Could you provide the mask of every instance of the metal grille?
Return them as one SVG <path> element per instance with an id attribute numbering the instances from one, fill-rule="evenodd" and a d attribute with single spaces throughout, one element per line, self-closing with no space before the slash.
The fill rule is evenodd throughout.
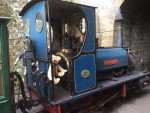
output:
<path id="1" fill-rule="evenodd" d="M 2 74 L 0 70 L 0 72 L 0 96 L 3 96 L 3 85 Z"/>

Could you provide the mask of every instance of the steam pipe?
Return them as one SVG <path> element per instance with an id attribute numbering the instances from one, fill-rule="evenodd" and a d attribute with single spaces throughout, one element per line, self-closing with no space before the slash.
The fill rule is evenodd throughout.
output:
<path id="1" fill-rule="evenodd" d="M 38 106 L 41 102 L 41 97 L 40 88 L 39 84 L 41 77 L 46 77 L 44 73 L 45 72 L 40 72 L 37 77 L 36 82 L 37 94 L 38 98 L 36 99 L 31 99 L 26 96 L 24 88 L 24 84 L 20 74 L 19 73 L 15 71 L 16 72 L 12 72 L 11 71 L 10 76 L 14 76 L 15 75 L 18 79 L 20 84 L 22 97 L 23 97 L 23 100 L 29 104 L 31 104 L 31 106 Z"/>
<path id="2" fill-rule="evenodd" d="M 10 76 L 14 76 L 14 75 L 18 78 L 20 85 L 21 89 L 21 93 L 24 100 L 27 100 L 27 96 L 26 96 L 24 88 L 24 84 L 20 74 L 19 73 L 15 71 L 16 72 L 12 72 L 11 71 Z"/>

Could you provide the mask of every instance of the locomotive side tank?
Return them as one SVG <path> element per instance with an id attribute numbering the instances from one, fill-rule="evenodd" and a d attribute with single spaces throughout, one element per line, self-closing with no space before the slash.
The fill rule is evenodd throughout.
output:
<path id="1" fill-rule="evenodd" d="M 123 67 L 127 67 L 128 65 L 128 55 L 125 49 L 121 48 L 107 48 L 103 49 L 105 48 L 99 48 L 101 49 L 96 49 L 96 57 L 97 71 L 101 71 L 111 69 Z"/>

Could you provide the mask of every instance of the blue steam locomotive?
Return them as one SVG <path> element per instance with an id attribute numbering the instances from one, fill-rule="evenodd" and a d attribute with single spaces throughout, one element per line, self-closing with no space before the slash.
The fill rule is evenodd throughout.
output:
<path id="1" fill-rule="evenodd" d="M 24 29 L 24 38 L 26 54 L 27 64 L 27 87 L 31 95 L 29 99 L 24 93 L 23 97 L 24 101 L 19 102 L 20 107 L 23 112 L 32 107 L 41 104 L 50 113 L 72 113 L 77 112 L 80 110 L 91 109 L 98 104 L 102 107 L 106 103 L 111 100 L 119 96 L 125 97 L 127 90 L 137 87 L 139 88 L 145 84 L 149 84 L 149 75 L 146 71 L 145 73 L 134 70 L 134 65 L 131 54 L 124 47 L 110 48 L 98 47 L 97 42 L 96 36 L 95 19 L 95 7 L 55 0 L 33 0 L 26 4 L 20 13 L 23 19 Z M 36 61 L 38 68 L 37 72 L 32 72 L 32 61 Z M 23 86 L 22 89 L 23 92 Z"/>

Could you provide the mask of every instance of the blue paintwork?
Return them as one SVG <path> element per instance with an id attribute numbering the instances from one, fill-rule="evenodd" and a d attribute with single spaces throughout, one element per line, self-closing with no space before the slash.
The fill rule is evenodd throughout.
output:
<path id="1" fill-rule="evenodd" d="M 86 91 L 92 89 L 96 87 L 96 72 L 95 55 L 93 54 L 85 54 L 87 55 L 82 55 L 76 59 L 74 61 L 74 76 L 75 88 L 75 92 L 78 93 Z M 95 50 L 95 26 L 94 9 L 92 8 L 82 6 L 82 8 L 84 11 L 87 18 L 87 30 L 85 45 L 83 49 L 83 52 L 94 52 Z M 90 71 L 90 75 L 88 78 L 84 78 L 81 76 L 81 72 L 84 70 L 88 70 Z"/>
<path id="2" fill-rule="evenodd" d="M 30 34 L 29 34 L 32 41 L 33 41 L 35 49 L 35 57 L 43 58 L 47 58 L 48 57 L 47 53 L 47 49 L 46 34 L 46 25 L 45 8 L 45 4 L 44 2 L 40 2 L 36 4 L 27 11 L 23 16 L 23 21 L 25 24 L 26 19 L 29 19 L 30 27 Z M 44 23 L 43 21 L 44 25 L 41 32 L 38 32 L 36 29 L 36 25 L 35 23 L 36 19 L 36 15 L 38 12 L 42 12 L 41 13 L 43 17 Z M 32 85 L 33 82 L 31 72 L 32 74 L 31 65 L 31 60 L 27 60 L 28 77 L 28 82 L 31 87 Z M 42 61 L 38 61 L 38 67 L 40 71 L 43 71 L 47 73 L 48 69 L 48 65 L 47 63 Z M 44 95 L 44 81 L 42 80 L 41 79 L 40 84 L 42 95 Z M 30 54 L 29 56 L 31 56 Z"/>
<path id="3" fill-rule="evenodd" d="M 28 83 L 30 86 L 34 86 L 33 85 L 32 73 L 31 75 L 32 71 L 31 60 L 27 60 L 27 72 L 28 78 L 27 76 L 28 82 Z M 28 56 L 33 57 L 34 55 L 34 53 L 32 52 L 26 52 L 25 56 L 26 55 L 27 58 Z"/>
<path id="4" fill-rule="evenodd" d="M 128 56 L 126 50 L 125 50 L 121 48 L 113 48 L 109 49 L 97 49 L 96 52 L 96 56 L 97 70 L 102 70 L 115 68 L 123 66 L 127 66 L 128 64 Z M 118 59 L 119 61 L 119 63 L 114 65 L 105 66 L 104 63 L 105 60 L 111 60 L 114 59 Z"/>
<path id="5" fill-rule="evenodd" d="M 46 58 L 47 58 L 47 49 L 46 34 L 46 26 L 45 22 L 46 24 L 45 10 L 45 6 L 44 2 L 40 2 L 36 4 L 26 12 L 23 16 L 23 21 L 25 24 L 26 19 L 29 19 L 30 27 L 30 37 L 33 42 L 34 42 L 35 50 L 35 57 Z M 35 20 L 36 22 L 36 14 L 39 12 L 41 12 L 42 16 L 43 16 L 44 24 L 43 28 L 41 32 L 38 32 L 36 29 Z M 48 64 L 40 61 L 38 63 L 39 65 L 39 69 L 45 72 L 47 72 L 48 66 Z"/>
<path id="6" fill-rule="evenodd" d="M 23 19 L 25 24 L 25 20 L 28 19 L 29 19 L 30 27 L 30 36 L 33 41 L 35 46 L 36 56 L 39 57 L 43 57 L 43 58 L 47 57 L 47 51 L 46 47 L 47 49 L 46 45 L 47 47 L 46 40 L 46 33 L 45 18 L 45 9 L 44 2 L 41 2 L 36 4 L 26 12 L 24 16 L 23 14 Z M 43 17 L 44 22 L 44 26 L 42 30 L 42 32 L 37 32 L 35 22 L 36 18 L 36 14 L 39 12 L 41 12 Z"/>
<path id="7" fill-rule="evenodd" d="M 96 87 L 96 72 L 95 55 L 93 54 L 85 54 L 87 55 L 82 55 L 78 57 L 78 58 L 74 60 L 74 76 L 75 88 L 75 92 L 78 93 L 86 91 L 92 89 Z M 83 52 L 94 52 L 95 50 L 95 25 L 94 10 L 93 8 L 87 7 L 82 6 L 82 8 L 84 11 L 87 18 L 87 29 L 86 40 L 85 45 L 83 49 Z M 90 75 L 88 78 L 84 78 L 81 76 L 81 72 L 84 70 L 88 70 L 90 71 Z"/>
<path id="8" fill-rule="evenodd" d="M 87 19 L 87 33 L 86 31 L 87 35 L 85 46 L 83 50 L 85 52 L 91 52 L 95 50 L 95 24 L 94 20 L 95 22 L 94 9 L 92 8 L 86 7 L 82 7 L 86 15 Z"/>
<path id="9" fill-rule="evenodd" d="M 74 76 L 75 86 L 75 90 L 77 93 L 85 91 L 91 89 L 95 88 L 96 84 L 96 72 L 95 59 L 95 55 L 91 54 L 89 55 L 83 55 L 78 58 L 74 61 Z M 83 78 L 81 75 L 81 73 L 84 69 L 85 71 L 85 69 L 90 71 L 90 76 L 87 78 Z"/>

